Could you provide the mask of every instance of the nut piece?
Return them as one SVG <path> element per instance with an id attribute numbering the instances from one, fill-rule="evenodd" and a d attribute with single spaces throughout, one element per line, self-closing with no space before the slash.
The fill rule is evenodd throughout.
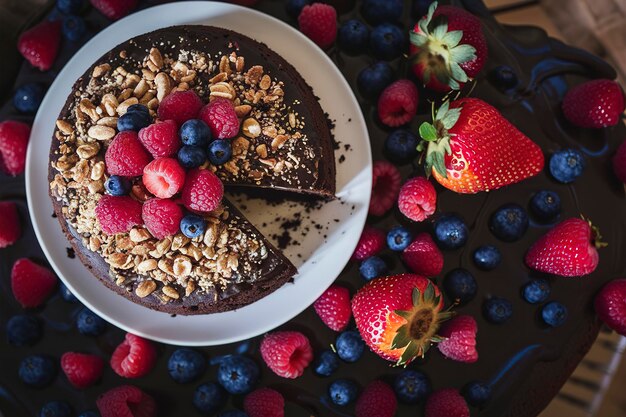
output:
<path id="1" fill-rule="evenodd" d="M 111 67 L 108 63 L 104 63 L 93 68 L 92 77 L 95 78 L 99 78 L 109 71 L 110 71 Z"/>
<path id="2" fill-rule="evenodd" d="M 135 291 L 135 293 L 138 297 L 143 298 L 149 295 L 156 290 L 157 286 L 155 282 L 151 280 L 147 280 L 140 283 L 137 287 Z"/>
<path id="3" fill-rule="evenodd" d="M 218 97 L 225 98 L 229 100 L 234 100 L 236 93 L 233 87 L 229 83 L 223 82 L 218 83 L 210 86 L 210 97 Z"/>
<path id="4" fill-rule="evenodd" d="M 149 53 L 149 58 L 152 63 L 159 69 L 163 66 L 163 59 L 161 54 L 159 50 L 155 48 L 151 48 L 150 52 Z"/>
<path id="5" fill-rule="evenodd" d="M 245 75 L 245 79 L 246 83 L 253 85 L 257 84 L 261 79 L 264 70 L 262 66 L 258 65 L 255 65 L 248 70 Z"/>
<path id="6" fill-rule="evenodd" d="M 261 127 L 257 120 L 253 118 L 248 118 L 243 121 L 243 126 L 242 128 L 244 135 L 250 138 L 254 138 L 258 137 L 261 133 Z"/>
<path id="7" fill-rule="evenodd" d="M 167 285 L 162 288 L 162 292 L 167 296 L 173 299 L 177 299 L 179 298 L 179 294 L 178 293 L 173 287 Z"/>
<path id="8" fill-rule="evenodd" d="M 230 64 L 228 56 L 224 55 L 221 58 L 219 65 L 219 70 L 220 72 L 224 72 L 231 75 L 232 71 L 230 67 Z"/>
<path id="9" fill-rule="evenodd" d="M 73 129 L 70 123 L 64 120 L 60 119 L 56 121 L 56 125 L 60 132 L 64 134 L 65 135 L 70 135 L 73 133 Z"/>
<path id="10" fill-rule="evenodd" d="M 172 88 L 169 76 L 163 72 L 157 74 L 155 78 L 155 82 L 157 89 L 157 98 L 160 103 L 170 92 Z"/>
<path id="11" fill-rule="evenodd" d="M 82 160 L 83 159 L 88 160 L 94 156 L 98 153 L 100 149 L 100 145 L 96 142 L 86 144 L 82 145 L 77 148 L 76 152 Z"/>
<path id="12" fill-rule="evenodd" d="M 117 127 L 117 123 L 118 117 L 107 117 L 100 118 L 97 123 L 99 125 L 107 126 L 112 128 L 116 128 Z"/>
<path id="13" fill-rule="evenodd" d="M 117 108 L 117 112 L 119 116 L 121 116 L 125 114 L 128 108 L 129 107 L 134 104 L 138 104 L 138 99 L 135 97 L 130 97 L 125 100 L 121 103 L 119 105 Z"/>
<path id="14" fill-rule="evenodd" d="M 271 78 L 268 76 L 270 75 L 265 74 L 261 79 L 259 85 L 261 89 L 266 90 L 271 86 Z"/>
<path id="15" fill-rule="evenodd" d="M 94 125 L 89 128 L 87 134 L 92 138 L 98 140 L 107 140 L 113 138 L 115 135 L 115 130 L 110 127 L 102 125 Z"/>
<path id="16" fill-rule="evenodd" d="M 245 66 L 245 61 L 243 56 L 240 56 L 236 58 L 236 61 L 235 68 L 237 72 L 242 72 Z"/>
<path id="17" fill-rule="evenodd" d="M 286 135 L 277 135 L 272 141 L 271 146 L 274 151 L 281 148 L 288 140 L 290 138 Z"/>
<path id="18" fill-rule="evenodd" d="M 105 165 L 103 161 L 99 161 L 94 165 L 92 169 L 90 178 L 94 181 L 100 180 L 103 177 L 105 169 Z"/>
<path id="19" fill-rule="evenodd" d="M 246 104 L 242 105 L 240 105 L 235 107 L 235 112 L 238 118 L 242 118 L 249 114 L 251 110 L 251 106 Z"/>
<path id="20" fill-rule="evenodd" d="M 141 228 L 134 228 L 130 230 L 129 235 L 130 238 L 132 242 L 138 243 L 142 242 L 150 238 L 151 234 L 145 229 Z"/>
<path id="21" fill-rule="evenodd" d="M 243 137 L 239 136 L 234 140 L 232 142 L 232 151 L 234 156 L 245 156 L 250 143 L 248 140 Z"/>
<path id="22" fill-rule="evenodd" d="M 154 259 L 146 259 L 138 264 L 137 267 L 137 271 L 141 273 L 145 273 L 149 271 L 151 271 L 157 268 L 157 261 Z"/>
<path id="23" fill-rule="evenodd" d="M 265 144 L 261 144 L 256 147 L 256 151 L 260 158 L 267 158 L 267 148 Z"/>
<path id="24" fill-rule="evenodd" d="M 191 262 L 189 258 L 185 256 L 181 256 L 174 259 L 173 268 L 174 275 L 178 277 L 183 277 L 187 276 L 191 274 L 192 266 Z"/>

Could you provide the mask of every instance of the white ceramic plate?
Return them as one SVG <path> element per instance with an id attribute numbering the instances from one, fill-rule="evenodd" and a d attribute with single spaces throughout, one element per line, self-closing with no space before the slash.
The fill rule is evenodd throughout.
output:
<path id="1" fill-rule="evenodd" d="M 70 290 L 87 306 L 102 317 L 124 330 L 158 341 L 180 345 L 213 345 L 234 342 L 256 336 L 280 325 L 297 315 L 313 302 L 336 278 L 347 262 L 357 243 L 367 215 L 371 190 L 371 155 L 367 129 L 358 104 L 349 86 L 331 60 L 316 46 L 298 31 L 272 17 L 249 9 L 217 2 L 197 1 L 174 3 L 151 8 L 134 14 L 111 25 L 88 42 L 67 64 L 52 84 L 36 116 L 28 150 L 26 184 L 30 215 L 41 246 L 54 269 Z M 300 271 L 293 284 L 287 284 L 267 297 L 236 311 L 207 315 L 173 317 L 132 303 L 103 286 L 78 259 L 68 259 L 66 249 L 69 245 L 56 219 L 52 218 L 53 208 L 48 193 L 47 169 L 50 143 L 56 119 L 74 83 L 98 58 L 118 44 L 143 33 L 170 26 L 184 24 L 206 24 L 232 29 L 265 43 L 291 63 L 302 75 L 321 99 L 322 107 L 336 123 L 334 133 L 343 145 L 350 145 L 351 151 L 346 153 L 347 161 L 337 164 L 337 195 L 340 199 L 310 213 L 310 220 L 329 227 L 318 234 L 315 228 L 305 236 L 294 232 L 300 246 L 291 246 L 284 252 Z M 251 200 L 243 212 L 258 227 L 268 220 L 268 225 L 259 229 L 267 235 L 278 232 L 278 225 L 269 221 L 278 215 L 289 218 L 297 208 L 287 205 L 268 208 L 262 201 Z M 343 149 L 334 155 L 339 158 Z"/>

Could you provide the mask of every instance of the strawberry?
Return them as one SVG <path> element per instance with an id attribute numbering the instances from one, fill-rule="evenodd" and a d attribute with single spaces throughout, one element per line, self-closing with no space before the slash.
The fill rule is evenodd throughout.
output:
<path id="1" fill-rule="evenodd" d="M 410 35 L 411 46 L 410 51 L 413 61 L 412 69 L 415 74 L 428 88 L 441 92 L 460 89 L 466 82 L 477 75 L 483 67 L 487 59 L 488 51 L 480 20 L 470 13 L 458 7 L 452 6 L 441 6 L 435 1 L 430 6 L 427 14 L 415 26 Z"/>
<path id="2" fill-rule="evenodd" d="M 613 171 L 619 180 L 624 183 L 626 188 L 626 141 L 623 141 L 617 150 L 615 155 L 612 160 Z"/>
<path id="3" fill-rule="evenodd" d="M 417 357 L 422 357 L 430 347 L 432 343 L 441 341 L 440 337 L 436 335 L 441 323 L 454 315 L 449 311 L 442 311 L 443 299 L 438 288 L 429 279 L 413 274 L 403 274 L 378 278 L 369 282 L 359 290 L 352 300 L 352 311 L 359 331 L 363 339 L 373 352 L 385 359 L 394 362 L 400 366 L 406 365 Z"/>
<path id="4" fill-rule="evenodd" d="M 101 12 L 106 17 L 113 20 L 117 20 L 125 16 L 132 10 L 137 6 L 138 0 L 90 0 L 92 6 Z"/>
<path id="5" fill-rule="evenodd" d="M 295 331 L 278 331 L 266 334 L 261 344 L 260 350 L 262 358 L 270 369 L 279 376 L 285 378 L 294 379 L 300 377 L 313 358 L 313 350 L 307 337 L 302 333 Z"/>
<path id="6" fill-rule="evenodd" d="M 0 202 L 0 248 L 5 248 L 15 243 L 21 237 L 21 225 L 16 204 L 12 202 L 7 201 L 5 202 Z"/>
<path id="7" fill-rule="evenodd" d="M 7 120 L 0 123 L 0 171 L 8 174 L 14 176 L 18 175 L 24 172 L 25 167 L 26 153 L 31 129 L 29 125 L 19 121 Z"/>
<path id="8" fill-rule="evenodd" d="M 594 303 L 596 312 L 601 320 L 609 326 L 609 327 L 623 336 L 626 336 L 626 278 L 613 280 L 604 286 L 596 297 Z"/>
<path id="9" fill-rule="evenodd" d="M 26 258 L 19 258 L 13 265 L 11 272 L 11 286 L 14 297 L 24 308 L 32 308 L 40 306 L 55 290 L 57 283 L 57 279 L 53 272 L 47 268 L 39 265 Z"/>
<path id="10" fill-rule="evenodd" d="M 620 86 L 617 82 L 606 79 L 598 79 L 585 82 L 569 90 L 565 96 L 562 103 L 562 109 L 566 119 L 576 126 L 586 128 L 601 128 L 615 125 L 621 120 L 621 116 L 625 109 L 624 98 L 624 94 Z"/>
<path id="11" fill-rule="evenodd" d="M 209 170 L 199 169 L 193 169 L 187 173 L 187 178 L 182 191 L 182 199 L 183 203 L 188 209 L 200 212 L 209 212 L 215 210 L 219 205 L 223 196 L 224 192 L 223 184 L 215 174 Z"/>
<path id="12" fill-rule="evenodd" d="M 303 7 L 298 17 L 298 23 L 300 31 L 308 37 L 322 49 L 326 49 L 334 43 L 337 35 L 337 13 L 334 7 L 330 5 L 316 2 L 312 4 L 308 4 Z"/>
<path id="13" fill-rule="evenodd" d="M 104 366 L 104 361 L 99 356 L 88 354 L 69 352 L 65 352 L 61 358 L 61 367 L 69 381 L 75 388 L 82 389 L 89 387 L 99 380 L 102 375 Z"/>
<path id="14" fill-rule="evenodd" d="M 425 408 L 425 417 L 470 417 L 469 409 L 465 400 L 456 389 L 441 389 L 431 394 L 427 400 Z"/>
<path id="15" fill-rule="evenodd" d="M 167 120 L 162 122 L 158 122 L 141 129 L 138 134 L 139 140 L 143 145 L 151 154 L 155 158 L 172 156 L 176 154 L 181 146 L 181 142 L 178 137 L 178 128 L 176 122 L 172 120 Z"/>
<path id="16" fill-rule="evenodd" d="M 158 239 L 162 239 L 168 236 L 172 236 L 179 232 L 180 228 L 180 223 L 184 215 L 182 208 L 172 200 L 165 199 L 154 198 L 144 202 L 142 209 L 142 218 L 144 223 L 152 235 Z"/>
<path id="17" fill-rule="evenodd" d="M 158 117 L 161 120 L 172 120 L 176 122 L 178 126 L 182 126 L 182 124 L 188 120 L 196 118 L 202 108 L 203 104 L 201 98 L 192 90 L 188 90 L 184 91 L 177 91 L 168 95 L 161 101 L 157 111 Z"/>
<path id="18" fill-rule="evenodd" d="M 425 166 L 427 175 L 433 174 L 436 180 L 446 188 L 459 193 L 472 194 L 482 191 L 488 191 L 521 181 L 538 174 L 544 167 L 544 157 L 540 147 L 518 130 L 500 114 L 498 110 L 482 100 L 474 98 L 465 98 L 451 102 L 446 101 L 436 113 L 434 124 L 424 122 L 419 129 L 420 135 L 424 141 L 418 146 L 419 150 L 426 149 Z"/>
<path id="19" fill-rule="evenodd" d="M 373 171 L 372 194 L 369 209 L 369 214 L 376 216 L 382 216 L 394 206 L 401 184 L 401 175 L 396 166 L 386 161 L 375 161 L 373 165 Z"/>
<path id="20" fill-rule="evenodd" d="M 51 68 L 56 58 L 59 48 L 61 37 L 61 20 L 56 20 L 52 21 L 44 20 L 23 33 L 22 33 L 18 40 L 18 49 L 24 58 L 30 62 L 30 64 L 42 71 L 46 71 Z"/>
<path id="21" fill-rule="evenodd" d="M 555 226 L 531 246 L 525 257 L 526 263 L 530 268 L 542 272 L 567 277 L 583 276 L 592 273 L 597 267 L 599 260 L 599 255 L 597 249 L 607 245 L 602 241 L 598 228 L 592 226 L 591 222 L 577 218 L 571 218 L 561 222 Z"/>
<path id="22" fill-rule="evenodd" d="M 250 393 L 244 398 L 243 407 L 246 413 L 250 417 L 284 417 L 284 410 L 285 404 L 284 397 L 279 392 L 269 388 L 260 388 Z"/>
<path id="23" fill-rule="evenodd" d="M 363 260 L 379 253 L 385 248 L 386 237 L 384 232 L 379 229 L 366 225 L 363 231 L 352 256 L 352 259 L 357 260 Z"/>
<path id="24" fill-rule="evenodd" d="M 124 131 L 117 134 L 111 142 L 108 147 L 105 154 L 105 161 L 107 172 L 111 175 L 117 175 L 130 177 L 142 175 L 144 168 L 152 159 L 139 140 L 136 132 L 132 131 Z"/>
<path id="25" fill-rule="evenodd" d="M 394 82 L 385 88 L 379 97 L 377 106 L 379 118 L 383 124 L 393 127 L 400 126 L 409 122 L 416 114 L 419 97 L 417 88 L 414 83 L 409 80 L 403 79 Z"/>
<path id="26" fill-rule="evenodd" d="M 435 212 L 437 196 L 434 186 L 424 177 L 415 177 L 410 179 L 402 185 L 398 198 L 398 205 L 400 212 L 413 221 L 423 221 Z"/>
<path id="27" fill-rule="evenodd" d="M 136 378 L 144 376 L 153 368 L 157 358 L 156 348 L 152 342 L 130 333 L 126 333 L 125 339 L 114 351 L 110 360 L 110 364 L 113 370 L 119 375 L 126 378 Z"/>
<path id="28" fill-rule="evenodd" d="M 404 262 L 412 272 L 428 277 L 434 277 L 440 274 L 443 268 L 444 260 L 442 253 L 433 240 L 430 234 L 424 232 L 417 235 L 408 247 L 403 250 L 402 257 Z"/>
<path id="29" fill-rule="evenodd" d="M 456 361 L 467 363 L 475 363 L 478 359 L 478 353 L 476 349 L 476 342 L 477 324 L 473 316 L 463 315 L 454 318 L 443 325 L 439 333 L 441 337 L 446 338 L 437 345 L 440 352 L 446 357 Z"/>
<path id="30" fill-rule="evenodd" d="M 393 390 L 389 385 L 384 382 L 376 379 L 367 385 L 358 399 L 355 405 L 355 417 L 394 417 L 397 409 L 397 400 Z"/>
<path id="31" fill-rule="evenodd" d="M 345 330 L 351 318 L 350 299 L 350 294 L 347 288 L 337 285 L 331 285 L 313 304 L 314 309 L 323 322 L 331 329 L 337 332 Z"/>
<path id="32" fill-rule="evenodd" d="M 155 400 L 149 395 L 145 393 L 140 389 L 131 385 L 124 385 L 111 389 L 97 397 L 96 404 L 101 416 L 102 417 L 156 417 L 157 413 L 157 408 Z"/>
<path id="33" fill-rule="evenodd" d="M 103 232 L 109 235 L 120 233 L 127 232 L 134 226 L 142 224 L 142 204 L 128 196 L 118 196 L 102 195 L 95 209 L 96 218 Z"/>
<path id="34" fill-rule="evenodd" d="M 182 188 L 185 182 L 185 170 L 175 158 L 159 158 L 150 162 L 144 167 L 142 181 L 147 190 L 158 198 L 166 199 L 171 197 L 178 193 Z"/>

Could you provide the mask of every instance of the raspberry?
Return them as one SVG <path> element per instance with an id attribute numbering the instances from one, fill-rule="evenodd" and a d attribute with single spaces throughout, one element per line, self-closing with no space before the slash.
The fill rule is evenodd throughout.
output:
<path id="1" fill-rule="evenodd" d="M 313 306 L 317 314 L 326 325 L 333 330 L 339 332 L 345 330 L 349 322 L 351 317 L 350 294 L 347 288 L 336 285 L 332 285 L 316 300 Z"/>
<path id="2" fill-rule="evenodd" d="M 224 194 L 223 184 L 215 174 L 208 170 L 195 169 L 188 172 L 186 181 L 182 193 L 182 199 L 183 203 L 188 209 L 203 212 L 209 212 L 215 210 L 219 205 Z"/>
<path id="3" fill-rule="evenodd" d="M 620 181 L 626 184 L 626 142 L 625 140 L 618 148 L 616 153 L 612 160 L 613 169 L 615 174 Z"/>
<path id="4" fill-rule="evenodd" d="M 156 417 L 157 413 L 157 407 L 153 398 L 135 386 L 129 385 L 124 385 L 112 389 L 100 395 L 96 400 L 96 404 L 100 413 L 101 417 Z"/>
<path id="5" fill-rule="evenodd" d="M 0 202 L 0 248 L 4 248 L 9 246 L 16 242 L 21 237 L 21 227 L 17 207 L 15 203 L 6 201 L 8 202 Z"/>
<path id="6" fill-rule="evenodd" d="M 606 284 L 597 295 L 594 304 L 596 312 L 602 321 L 606 323 L 611 328 L 623 336 L 626 335 L 626 279 L 616 279 Z"/>
<path id="7" fill-rule="evenodd" d="M 212 101 L 201 109 L 199 117 L 202 120 L 210 127 L 213 138 L 222 139 L 231 138 L 237 135 L 239 131 L 239 120 L 232 104 L 230 101 L 224 98 L 219 98 Z"/>
<path id="8" fill-rule="evenodd" d="M 397 400 L 391 387 L 387 384 L 379 380 L 375 380 L 366 386 L 356 403 L 355 408 L 355 413 L 356 417 L 393 417 L 397 409 Z"/>
<path id="9" fill-rule="evenodd" d="M 174 120 L 178 126 L 182 126 L 182 124 L 188 120 L 197 118 L 203 104 L 201 98 L 192 90 L 187 90 L 185 91 L 177 91 L 166 96 L 161 102 L 158 108 L 157 112 L 159 120 Z"/>
<path id="10" fill-rule="evenodd" d="M 443 254 L 433 240 L 430 234 L 424 232 L 417 235 L 408 247 L 402 252 L 402 258 L 404 262 L 414 273 L 428 277 L 434 277 L 440 274 L 443 268 L 444 262 Z"/>
<path id="11" fill-rule="evenodd" d="M 110 19 L 117 20 L 125 16 L 132 10 L 137 6 L 138 0 L 90 0 L 91 4 L 105 16 Z"/>
<path id="12" fill-rule="evenodd" d="M 307 337 L 300 332 L 292 331 L 277 331 L 275 332 L 266 334 L 261 344 L 260 350 L 262 356 L 268 367 L 278 375 L 284 378 L 294 379 L 302 375 L 305 368 L 309 365 L 313 358 L 313 351 Z"/>
<path id="13" fill-rule="evenodd" d="M 21 122 L 8 120 L 0 123 L 0 171 L 8 174 L 14 176 L 18 175 L 24 172 L 25 166 L 26 154 L 30 133 L 30 126 Z"/>
<path id="14" fill-rule="evenodd" d="M 400 189 L 401 181 L 401 175 L 397 168 L 391 163 L 384 161 L 375 161 L 373 167 L 373 173 L 372 194 L 369 209 L 369 214 L 376 216 L 382 216 L 394 206 Z"/>
<path id="15" fill-rule="evenodd" d="M 478 353 L 476 349 L 476 344 L 477 324 L 475 320 L 472 316 L 462 315 L 454 318 L 448 322 L 439 330 L 439 335 L 445 339 L 437 345 L 440 352 L 446 357 L 456 361 L 467 363 L 475 363 L 478 359 Z"/>
<path id="16" fill-rule="evenodd" d="M 154 198 L 144 202 L 142 210 L 142 218 L 144 223 L 152 235 L 158 239 L 162 239 L 166 237 L 175 235 L 179 230 L 180 222 L 184 215 L 182 208 L 172 200 Z"/>
<path id="17" fill-rule="evenodd" d="M 431 394 L 426 403 L 425 408 L 425 417 L 469 417 L 470 413 L 467 405 L 464 399 L 456 389 L 441 389 Z"/>
<path id="18" fill-rule="evenodd" d="M 247 395 L 244 399 L 243 406 L 245 411 L 249 417 L 284 417 L 284 407 L 285 405 L 283 396 L 278 392 L 270 388 L 260 388 Z"/>
<path id="19" fill-rule="evenodd" d="M 26 258 L 19 258 L 13 265 L 11 273 L 11 286 L 14 297 L 24 308 L 32 308 L 37 307 L 43 303 L 55 290 L 57 283 L 57 279 L 53 272 L 47 268 L 39 265 Z"/>
<path id="20" fill-rule="evenodd" d="M 335 8 L 329 5 L 321 3 L 313 3 L 315 4 L 305 6 L 298 17 L 299 30 L 320 47 L 325 49 L 331 46 L 335 41 L 337 34 L 337 14 Z"/>
<path id="21" fill-rule="evenodd" d="M 378 229 L 368 225 L 366 225 L 363 231 L 356 248 L 352 256 L 352 259 L 357 260 L 363 260 L 379 253 L 385 248 L 385 233 Z"/>
<path id="22" fill-rule="evenodd" d="M 95 209 L 95 213 L 101 228 L 106 234 L 111 235 L 119 233 L 128 232 L 132 227 L 142 224 L 142 204 L 128 196 L 116 196 L 102 195 Z"/>
<path id="23" fill-rule="evenodd" d="M 172 158 L 158 158 L 147 164 L 143 170 L 142 182 L 148 191 L 157 197 L 162 198 L 170 198 L 179 192 L 184 185 L 186 173 L 177 160 Z"/>
<path id="24" fill-rule="evenodd" d="M 110 364 L 113 370 L 119 375 L 126 378 L 137 378 L 146 375 L 153 367 L 156 361 L 156 349 L 152 342 L 130 333 L 127 333 L 123 342 L 115 349 L 110 360 Z"/>
<path id="25" fill-rule="evenodd" d="M 105 154 L 105 161 L 107 172 L 111 175 L 117 175 L 131 177 L 142 175 L 144 168 L 152 159 L 139 140 L 136 132 L 130 131 L 124 131 L 117 134 L 108 147 Z"/>
<path id="26" fill-rule="evenodd" d="M 418 102 L 418 90 L 414 83 L 405 79 L 401 79 L 386 87 L 379 98 L 378 103 L 378 114 L 382 123 L 388 126 L 395 127 L 408 123 L 416 114 Z"/>
<path id="27" fill-rule="evenodd" d="M 178 137 L 178 128 L 175 121 L 171 120 L 167 120 L 162 122 L 158 122 L 141 129 L 138 134 L 139 140 L 148 151 L 154 158 L 163 157 L 168 157 L 176 154 L 181 146 L 181 142 Z"/>
<path id="28" fill-rule="evenodd" d="M 402 186 L 398 199 L 398 205 L 402 214 L 414 221 L 423 221 L 435 212 L 437 196 L 434 186 L 424 177 L 415 177 L 410 179 Z"/>
<path id="29" fill-rule="evenodd" d="M 67 352 L 61 356 L 61 367 L 69 381 L 75 388 L 81 389 L 89 387 L 99 380 L 102 375 L 104 366 L 104 361 L 99 356 L 88 354 L 69 352 Z"/>
<path id="30" fill-rule="evenodd" d="M 46 71 L 51 68 L 56 58 L 59 48 L 61 37 L 61 28 L 62 24 L 60 20 L 51 21 L 47 20 L 43 21 L 22 33 L 18 40 L 18 50 L 27 61 L 32 65 L 42 71 Z"/>

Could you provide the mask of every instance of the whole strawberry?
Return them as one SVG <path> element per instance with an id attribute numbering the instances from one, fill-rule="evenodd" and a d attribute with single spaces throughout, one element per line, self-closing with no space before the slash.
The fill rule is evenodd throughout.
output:
<path id="1" fill-rule="evenodd" d="M 337 14 L 335 8 L 327 4 L 321 3 L 312 3 L 314 4 L 304 6 L 298 17 L 299 30 L 308 37 L 320 47 L 323 49 L 330 47 L 335 41 L 337 33 Z"/>
<path id="2" fill-rule="evenodd" d="M 29 125 L 18 121 L 7 120 L 0 123 L 0 171 L 15 176 L 23 173 L 25 168 L 26 154 L 31 129 Z"/>
<path id="3" fill-rule="evenodd" d="M 477 75 L 483 67 L 487 59 L 488 51 L 480 20 L 470 13 L 458 7 L 452 6 L 441 6 L 435 1 L 430 6 L 428 12 L 415 26 L 410 35 L 411 46 L 410 50 L 413 61 L 412 69 L 415 74 L 428 88 L 441 92 L 460 89 L 466 82 Z"/>
<path id="4" fill-rule="evenodd" d="M 11 272 L 11 286 L 15 299 L 25 308 L 32 308 L 40 306 L 55 290 L 57 283 L 57 279 L 53 272 L 47 268 L 39 265 L 27 258 L 21 258 L 14 263 Z"/>
<path id="5" fill-rule="evenodd" d="M 595 299 L 595 310 L 601 320 L 609 326 L 609 327 L 623 336 L 626 336 L 626 279 L 623 278 L 614 280 L 606 284 L 598 294 Z"/>
<path id="6" fill-rule="evenodd" d="M 566 119 L 576 126 L 587 128 L 600 128 L 616 125 L 620 120 L 625 107 L 624 100 L 624 94 L 620 86 L 617 82 L 606 79 L 599 79 L 586 82 L 575 87 L 569 90 L 565 96 L 562 103 L 562 108 Z"/>
<path id="7" fill-rule="evenodd" d="M 130 385 L 123 385 L 107 391 L 99 396 L 95 402 L 100 413 L 101 417 L 156 417 L 157 413 L 157 408 L 155 400 L 150 396 L 137 387 Z"/>
<path id="8" fill-rule="evenodd" d="M 416 115 L 419 97 L 417 88 L 412 81 L 406 79 L 402 79 L 392 83 L 384 89 L 378 100 L 377 108 L 379 118 L 383 124 L 392 127 L 396 127 L 410 122 L 415 115 Z"/>
<path id="9" fill-rule="evenodd" d="M 444 324 L 439 333 L 441 337 L 445 339 L 440 342 L 437 347 L 442 354 L 448 358 L 457 361 L 467 363 L 475 363 L 478 359 L 478 353 L 476 349 L 476 344 L 477 324 L 475 320 L 472 316 L 462 315 L 452 319 Z"/>
<path id="10" fill-rule="evenodd" d="M 363 231 L 351 259 L 359 260 L 363 260 L 379 253 L 384 249 L 386 240 L 385 233 L 379 229 L 366 225 Z"/>
<path id="11" fill-rule="evenodd" d="M 359 331 L 363 339 L 373 352 L 399 366 L 407 365 L 417 357 L 422 357 L 432 344 L 441 340 L 437 333 L 442 322 L 451 318 L 453 314 L 448 311 L 442 311 L 443 300 L 438 288 L 429 279 L 413 274 L 403 274 L 378 278 L 367 283 L 352 299 L 352 311 Z"/>
<path id="12" fill-rule="evenodd" d="M 482 191 L 494 190 L 523 180 L 538 174 L 544 167 L 544 158 L 541 148 L 506 120 L 496 108 L 477 98 L 466 98 L 450 102 L 446 101 L 436 113 L 434 123 L 423 122 L 418 131 L 423 140 L 418 149 L 426 151 L 425 164 L 426 175 L 432 174 L 441 185 L 457 193 L 472 194 Z"/>
<path id="13" fill-rule="evenodd" d="M 373 171 L 372 194 L 369 209 L 369 214 L 376 216 L 382 216 L 394 206 L 401 184 L 401 175 L 396 166 L 386 161 L 375 161 L 373 165 Z"/>
<path id="14" fill-rule="evenodd" d="M 448 388 L 439 390 L 431 394 L 427 400 L 425 408 L 425 417 L 470 417 L 469 409 L 465 400 L 457 390 Z"/>
<path id="15" fill-rule="evenodd" d="M 443 254 L 433 240 L 430 234 L 425 232 L 417 235 L 408 247 L 403 250 L 402 257 L 403 261 L 412 272 L 428 277 L 434 277 L 440 274 L 443 268 L 444 262 Z"/>
<path id="16" fill-rule="evenodd" d="M 618 147 L 617 151 L 612 160 L 613 170 L 618 179 L 626 186 L 626 141 L 623 141 L 619 147 Z"/>
<path id="17" fill-rule="evenodd" d="M 397 408 L 397 400 L 393 390 L 389 385 L 384 382 L 379 380 L 375 380 L 367 385 L 356 402 L 355 407 L 355 413 L 356 417 L 391 417 L 395 416 Z"/>
<path id="18" fill-rule="evenodd" d="M 410 179 L 402 185 L 398 198 L 398 205 L 400 212 L 413 221 L 423 221 L 435 212 L 437 195 L 434 187 L 425 177 L 415 177 Z"/>
<path id="19" fill-rule="evenodd" d="M 248 394 L 244 399 L 243 406 L 246 413 L 249 417 L 284 417 L 284 410 L 285 404 L 283 396 L 277 391 L 270 388 L 260 388 Z"/>
<path id="20" fill-rule="evenodd" d="M 138 0 L 90 0 L 91 4 L 104 15 L 108 18 L 112 20 L 117 20 L 125 16 L 132 10 L 137 6 Z"/>
<path id="21" fill-rule="evenodd" d="M 61 358 L 61 367 L 69 381 L 75 388 L 82 389 L 89 387 L 98 381 L 102 375 L 104 366 L 104 361 L 99 356 L 72 352 L 65 352 Z"/>
<path id="22" fill-rule="evenodd" d="M 44 20 L 23 33 L 22 33 L 18 40 L 18 49 L 24 58 L 30 62 L 30 64 L 42 71 L 46 71 L 51 68 L 56 58 L 60 44 L 61 34 L 61 20 L 52 21 Z"/>
<path id="23" fill-rule="evenodd" d="M 601 236 L 598 229 L 589 222 L 579 218 L 570 218 L 558 224 L 531 246 L 525 257 L 526 264 L 531 268 L 541 272 L 567 277 L 583 276 L 592 273 L 597 267 L 599 260 L 599 255 L 597 249 L 607 245 L 601 241 Z"/>
<path id="24" fill-rule="evenodd" d="M 4 248 L 9 246 L 16 242 L 21 237 L 21 225 L 16 204 L 13 202 L 8 201 L 4 202 L 0 202 L 0 248 Z"/>
<path id="25" fill-rule="evenodd" d="M 350 299 L 350 294 L 347 288 L 335 284 L 330 287 L 315 301 L 313 305 L 316 312 L 323 322 L 331 329 L 338 332 L 345 330 L 351 318 Z"/>
<path id="26" fill-rule="evenodd" d="M 313 350 L 307 337 L 302 333 L 295 331 L 278 331 L 266 334 L 261 344 L 260 351 L 263 359 L 270 369 L 279 376 L 285 378 L 294 379 L 300 377 L 313 358 Z"/>

